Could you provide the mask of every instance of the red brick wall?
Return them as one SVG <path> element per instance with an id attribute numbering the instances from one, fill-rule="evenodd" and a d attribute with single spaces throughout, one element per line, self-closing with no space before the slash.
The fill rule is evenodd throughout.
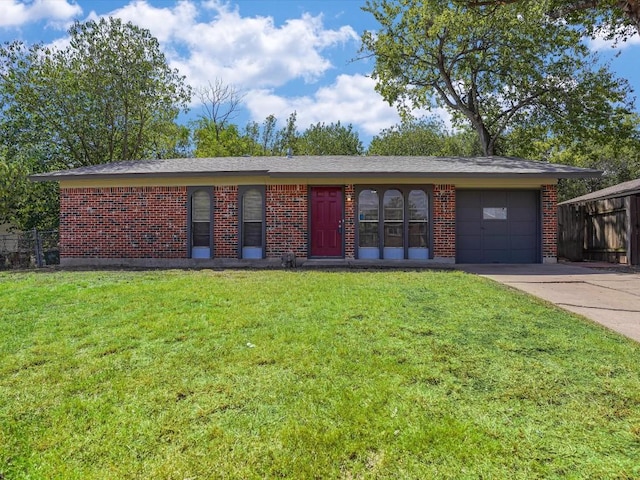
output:
<path id="1" fill-rule="evenodd" d="M 542 206 L 543 210 L 542 225 L 542 246 L 543 258 L 557 258 L 557 232 L 558 228 L 557 211 L 557 189 L 556 185 L 542 185 Z"/>
<path id="2" fill-rule="evenodd" d="M 266 185 L 266 257 L 271 258 L 278 258 L 284 253 L 291 251 L 298 257 L 306 258 L 308 241 L 307 233 L 308 227 L 308 195 L 307 185 Z"/>
<path id="3" fill-rule="evenodd" d="M 187 200 L 186 187 L 115 187 L 113 188 L 62 188 L 60 194 L 60 229 L 61 257 L 66 258 L 80 257 L 111 258 L 186 258 L 187 252 L 186 204 Z"/>
<path id="4" fill-rule="evenodd" d="M 455 222 L 456 216 L 455 193 L 455 185 L 434 185 L 433 188 L 433 247 L 434 257 L 447 258 L 455 258 L 456 248 L 456 226 Z"/>
<path id="5" fill-rule="evenodd" d="M 101 188 L 61 188 L 61 215 L 60 224 L 61 258 L 187 258 L 187 187 L 107 187 Z M 266 201 L 267 257 L 277 258 L 291 250 L 299 257 L 307 257 L 308 234 L 308 189 L 306 185 L 273 185 L 266 187 Z M 214 191 L 214 258 L 238 258 L 238 186 L 215 186 Z M 455 187 L 451 185 L 433 185 L 433 253 L 435 257 L 455 258 Z M 555 259 L 557 255 L 557 190 L 555 185 L 543 185 L 542 190 L 542 249 L 544 259 Z M 355 185 L 345 185 L 345 195 L 345 258 L 355 258 Z M 346 201 L 348 194 L 353 200 Z"/>
<path id="6" fill-rule="evenodd" d="M 355 258 L 355 208 L 356 204 L 355 191 L 355 186 L 351 184 L 345 186 L 344 190 L 345 208 L 344 224 L 343 228 L 345 241 L 345 258 L 350 259 Z M 349 202 L 348 198 L 352 198 Z"/>
<path id="7" fill-rule="evenodd" d="M 214 186 L 214 223 L 213 227 L 214 231 L 214 258 L 238 258 L 238 186 Z"/>

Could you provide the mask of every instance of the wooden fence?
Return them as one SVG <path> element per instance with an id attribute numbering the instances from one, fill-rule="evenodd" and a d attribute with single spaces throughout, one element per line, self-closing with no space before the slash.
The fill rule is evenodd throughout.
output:
<path id="1" fill-rule="evenodd" d="M 638 239 L 640 228 L 640 196 L 628 196 L 619 198 L 595 200 L 581 204 L 574 204 L 562 205 L 558 206 L 558 256 L 574 261 L 588 260 L 605 261 L 615 263 L 640 263 Z"/>
<path id="2" fill-rule="evenodd" d="M 567 205 L 560 205 L 558 208 L 558 256 L 573 261 L 580 261 L 584 260 L 584 224 L 585 220 L 584 215 L 584 207 L 576 204 L 571 204 Z"/>

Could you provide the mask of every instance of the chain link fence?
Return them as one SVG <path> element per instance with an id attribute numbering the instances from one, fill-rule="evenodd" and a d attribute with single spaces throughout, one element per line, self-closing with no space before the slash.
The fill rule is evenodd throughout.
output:
<path id="1" fill-rule="evenodd" d="M 57 230 L 47 231 L 39 231 L 35 230 L 24 232 L 19 232 L 0 235 L 0 269 L 40 268 L 49 265 L 55 265 L 59 264 L 59 235 Z"/>

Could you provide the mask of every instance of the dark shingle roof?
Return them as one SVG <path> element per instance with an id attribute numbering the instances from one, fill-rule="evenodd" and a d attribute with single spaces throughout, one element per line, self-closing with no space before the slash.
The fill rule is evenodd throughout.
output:
<path id="1" fill-rule="evenodd" d="M 618 184 L 613 186 L 562 202 L 558 205 L 578 203 L 596 200 L 615 198 L 635 194 L 640 194 L 640 179 L 636 179 Z"/>
<path id="2" fill-rule="evenodd" d="M 99 178 L 163 177 L 263 175 L 274 177 L 285 177 L 378 176 L 382 177 L 413 176 L 425 178 L 448 177 L 504 177 L 517 178 L 525 176 L 563 178 L 600 177 L 600 171 L 506 157 L 472 157 L 370 156 L 295 156 L 291 157 L 230 157 L 151 160 L 120 162 L 32 175 L 32 180 L 39 181 Z"/>

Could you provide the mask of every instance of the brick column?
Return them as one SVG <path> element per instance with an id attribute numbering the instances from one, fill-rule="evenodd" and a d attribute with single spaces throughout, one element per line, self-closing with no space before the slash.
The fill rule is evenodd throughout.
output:
<path id="1" fill-rule="evenodd" d="M 345 249 L 345 258 L 350 259 L 355 258 L 355 207 L 356 203 L 355 192 L 355 186 L 351 184 L 350 185 L 346 185 L 344 190 L 345 206 L 344 210 L 345 212 L 344 224 L 343 231 L 344 229 Z M 352 199 L 349 202 L 348 198 Z"/>
<path id="2" fill-rule="evenodd" d="M 266 258 L 279 258 L 284 253 L 292 251 L 297 258 L 304 258 L 308 256 L 307 250 L 308 240 L 307 232 L 308 228 L 308 208 L 307 185 L 266 185 Z"/>
<path id="3" fill-rule="evenodd" d="M 455 221 L 456 209 L 455 185 L 433 185 L 433 245 L 434 259 L 438 259 L 449 262 L 455 261 L 456 245 L 456 225 Z"/>
<path id="4" fill-rule="evenodd" d="M 558 234 L 557 201 L 557 185 L 542 185 L 542 247 L 543 263 L 557 263 L 557 238 Z"/>
<path id="5" fill-rule="evenodd" d="M 213 244 L 214 258 L 238 258 L 238 247 L 239 243 L 238 232 L 238 186 L 217 186 L 213 187 L 214 205 Z"/>

